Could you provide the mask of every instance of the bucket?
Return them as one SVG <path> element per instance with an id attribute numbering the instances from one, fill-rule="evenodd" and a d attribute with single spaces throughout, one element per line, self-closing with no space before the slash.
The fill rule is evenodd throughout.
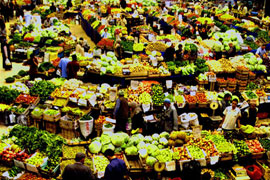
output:
<path id="1" fill-rule="evenodd" d="M 105 127 L 105 125 L 104 123 L 102 129 L 103 133 L 108 134 L 113 134 L 114 133 L 115 125 L 112 125 L 112 127 L 108 128 Z"/>

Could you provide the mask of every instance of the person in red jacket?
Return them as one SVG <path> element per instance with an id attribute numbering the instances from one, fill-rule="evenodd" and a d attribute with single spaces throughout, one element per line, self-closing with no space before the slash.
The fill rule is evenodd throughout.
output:
<path id="1" fill-rule="evenodd" d="M 78 72 L 80 67 L 78 62 L 77 61 L 77 57 L 74 53 L 74 55 L 72 55 L 72 61 L 67 64 L 67 71 L 68 79 L 77 78 L 77 72 Z"/>

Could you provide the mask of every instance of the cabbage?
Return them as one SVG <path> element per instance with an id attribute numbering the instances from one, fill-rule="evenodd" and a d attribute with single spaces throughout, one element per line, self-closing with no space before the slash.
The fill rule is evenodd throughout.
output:
<path id="1" fill-rule="evenodd" d="M 92 154 L 94 154 L 99 153 L 102 147 L 102 145 L 99 141 L 95 141 L 93 142 L 89 145 L 89 149 Z"/>
<path id="2" fill-rule="evenodd" d="M 147 151 L 147 149 L 141 149 L 139 150 L 139 154 L 142 158 L 146 158 L 148 154 Z"/>
<path id="3" fill-rule="evenodd" d="M 154 153 L 153 151 L 151 155 L 154 157 L 158 157 L 156 156 L 160 155 L 161 151 L 158 149 L 154 151 Z"/>
<path id="4" fill-rule="evenodd" d="M 123 132 L 118 132 L 120 133 L 116 133 L 122 136 L 124 140 L 124 141 L 126 144 L 129 140 L 129 135 L 128 134 Z"/>
<path id="5" fill-rule="evenodd" d="M 264 65 L 257 65 L 256 69 L 259 71 L 266 71 L 266 66 Z"/>
<path id="6" fill-rule="evenodd" d="M 147 142 L 152 142 L 153 140 L 151 136 L 145 136 L 144 141 Z"/>
<path id="7" fill-rule="evenodd" d="M 163 137 L 159 139 L 159 143 L 165 146 L 166 145 L 168 144 L 168 140 L 164 137 Z"/>
<path id="8" fill-rule="evenodd" d="M 169 133 L 167 132 L 163 132 L 160 134 L 160 138 L 166 137 L 164 138 L 168 139 L 169 137 Z"/>
<path id="9" fill-rule="evenodd" d="M 139 143 L 137 146 L 138 149 L 145 149 L 146 147 L 146 146 L 145 142 L 142 141 L 140 142 Z"/>
<path id="10" fill-rule="evenodd" d="M 258 64 L 262 64 L 263 62 L 263 61 L 260 57 L 258 60 Z"/>
<path id="11" fill-rule="evenodd" d="M 102 145 L 105 145 L 110 143 L 111 141 L 110 136 L 107 134 L 102 134 L 101 137 L 101 141 Z"/>
<path id="12" fill-rule="evenodd" d="M 146 158 L 146 164 L 151 167 L 153 167 L 153 166 L 157 161 L 157 159 L 153 157 L 149 156 Z"/>
<path id="13" fill-rule="evenodd" d="M 134 146 L 130 146 L 132 147 L 129 147 L 125 149 L 125 153 L 128 155 L 137 155 L 138 153 L 138 149 Z"/>
<path id="14" fill-rule="evenodd" d="M 156 145 L 150 144 L 147 148 L 148 154 L 152 155 L 151 154 L 155 151 L 159 149 L 158 148 Z"/>
<path id="15" fill-rule="evenodd" d="M 115 146 L 114 148 L 113 144 L 109 143 L 111 144 L 107 144 L 102 147 L 102 154 L 103 152 L 104 154 L 107 149 L 111 149 L 113 152 L 115 150 Z"/>
<path id="16" fill-rule="evenodd" d="M 152 144 L 154 145 L 158 145 L 159 144 L 158 141 L 153 141 Z"/>
<path id="17" fill-rule="evenodd" d="M 122 146 L 125 142 L 125 140 L 123 136 L 119 133 L 116 133 L 112 135 L 111 138 L 112 144 L 118 147 Z"/>
<path id="18" fill-rule="evenodd" d="M 152 135 L 153 140 L 158 140 L 159 139 L 159 135 L 156 133 Z"/>

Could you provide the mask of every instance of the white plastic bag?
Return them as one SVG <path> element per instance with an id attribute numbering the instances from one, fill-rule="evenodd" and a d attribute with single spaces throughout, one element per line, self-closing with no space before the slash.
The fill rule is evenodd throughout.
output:
<path id="1" fill-rule="evenodd" d="M 12 65 L 11 64 L 10 60 L 8 58 L 5 60 L 5 64 L 8 66 Z"/>
<path id="2" fill-rule="evenodd" d="M 79 123 L 80 129 L 82 134 L 85 138 L 91 134 L 93 129 L 93 122 L 94 122 L 93 118 L 89 120 L 80 120 Z"/>

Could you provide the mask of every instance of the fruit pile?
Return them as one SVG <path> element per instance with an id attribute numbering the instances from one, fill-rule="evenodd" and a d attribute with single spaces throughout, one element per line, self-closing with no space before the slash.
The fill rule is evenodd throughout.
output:
<path id="1" fill-rule="evenodd" d="M 243 125 L 242 125 L 240 129 L 243 133 L 248 134 L 250 134 L 254 132 L 255 130 L 255 128 L 254 127 L 250 125 L 245 125 L 247 126 Z"/>
<path id="2" fill-rule="evenodd" d="M 39 152 L 37 152 L 37 153 L 33 155 L 33 156 L 26 160 L 26 163 L 29 164 L 33 165 L 37 167 L 41 165 L 46 157 L 45 155 Z"/>
<path id="3" fill-rule="evenodd" d="M 197 102 L 196 96 L 186 95 L 184 95 L 185 98 L 187 103 L 192 104 L 196 104 Z"/>
<path id="4" fill-rule="evenodd" d="M 16 99 L 15 103 L 16 101 L 16 103 L 25 104 L 30 104 L 35 102 L 37 98 L 36 96 L 32 96 L 28 94 L 20 94 Z"/>
<path id="5" fill-rule="evenodd" d="M 196 93 L 196 98 L 199 104 L 200 103 L 207 103 L 207 99 L 205 93 L 199 92 Z"/>
<path id="6" fill-rule="evenodd" d="M 161 85 L 156 85 L 158 84 L 154 85 L 153 84 L 152 89 L 153 94 L 152 96 L 153 104 L 156 105 L 161 106 L 163 104 L 165 96 L 163 92 L 163 89 Z"/>
<path id="7" fill-rule="evenodd" d="M 139 102 L 139 98 L 137 94 L 130 94 L 128 98 L 128 102 L 134 102 L 138 103 Z"/>
<path id="8" fill-rule="evenodd" d="M 76 154 L 80 152 L 83 153 L 85 152 L 85 148 L 82 146 L 68 146 L 64 145 L 62 149 L 63 154 L 63 158 L 75 158 Z"/>
<path id="9" fill-rule="evenodd" d="M 188 153 L 186 147 L 182 146 L 183 147 L 177 147 L 173 149 L 174 153 L 173 154 L 173 159 L 178 160 L 190 160 L 191 158 Z"/>
<path id="10" fill-rule="evenodd" d="M 149 93 L 145 92 L 144 91 L 141 95 L 140 93 L 139 99 L 139 103 L 144 104 L 150 104 L 152 101 L 151 95 Z"/>
<path id="11" fill-rule="evenodd" d="M 214 141 L 203 139 L 205 138 L 198 138 L 196 139 L 190 139 L 190 140 L 187 144 L 191 146 L 192 144 L 192 146 L 196 146 L 203 150 L 204 150 L 205 154 L 210 157 L 214 156 L 218 156 L 219 154 L 215 147 L 214 143 L 212 142 Z"/>
<path id="12" fill-rule="evenodd" d="M 13 160 L 21 150 L 17 145 L 12 145 L 11 147 L 7 148 L 3 151 L 0 153 L 0 158 L 5 161 L 9 161 L 8 162 Z"/>
<path id="13" fill-rule="evenodd" d="M 16 160 L 24 162 L 24 161 L 30 157 L 27 153 L 23 152 L 17 153 L 17 156 L 15 158 Z"/>
<path id="14" fill-rule="evenodd" d="M 27 173 L 23 174 L 20 178 L 20 180 L 48 180 L 48 179 L 41 177 L 31 173 Z"/>
<path id="15" fill-rule="evenodd" d="M 98 173 L 99 172 L 104 172 L 106 168 L 109 163 L 109 160 L 104 156 L 96 156 L 93 158 L 93 162 L 94 166 Z"/>
<path id="16" fill-rule="evenodd" d="M 191 156 L 195 159 L 200 159 L 205 158 L 205 156 L 203 152 L 199 147 L 192 145 L 188 146 L 187 147 L 188 151 Z"/>
<path id="17" fill-rule="evenodd" d="M 241 157 L 241 156 L 245 156 L 250 154 L 250 151 L 245 141 L 241 140 L 234 140 L 233 142 L 237 150 L 237 155 Z"/>
<path id="18" fill-rule="evenodd" d="M 188 139 L 186 133 L 182 131 L 175 131 L 171 132 L 169 137 L 168 146 L 170 146 L 175 147 L 173 146 L 179 147 L 183 145 L 184 143 L 188 141 Z"/>
<path id="19" fill-rule="evenodd" d="M 60 98 L 56 98 L 53 103 L 54 107 L 55 106 L 61 107 L 66 105 L 68 101 L 68 99 Z"/>
<path id="20" fill-rule="evenodd" d="M 247 140 L 246 143 L 248 146 L 249 150 L 253 153 L 257 153 L 264 152 L 264 148 L 263 148 L 258 140 Z"/>
<path id="21" fill-rule="evenodd" d="M 211 135 L 206 135 L 206 137 L 205 138 L 214 142 L 214 144 L 215 144 L 218 151 L 218 152 L 223 153 L 229 153 L 234 152 L 236 153 L 237 151 L 234 145 L 226 140 L 223 135 L 217 134 L 209 134 Z"/>

